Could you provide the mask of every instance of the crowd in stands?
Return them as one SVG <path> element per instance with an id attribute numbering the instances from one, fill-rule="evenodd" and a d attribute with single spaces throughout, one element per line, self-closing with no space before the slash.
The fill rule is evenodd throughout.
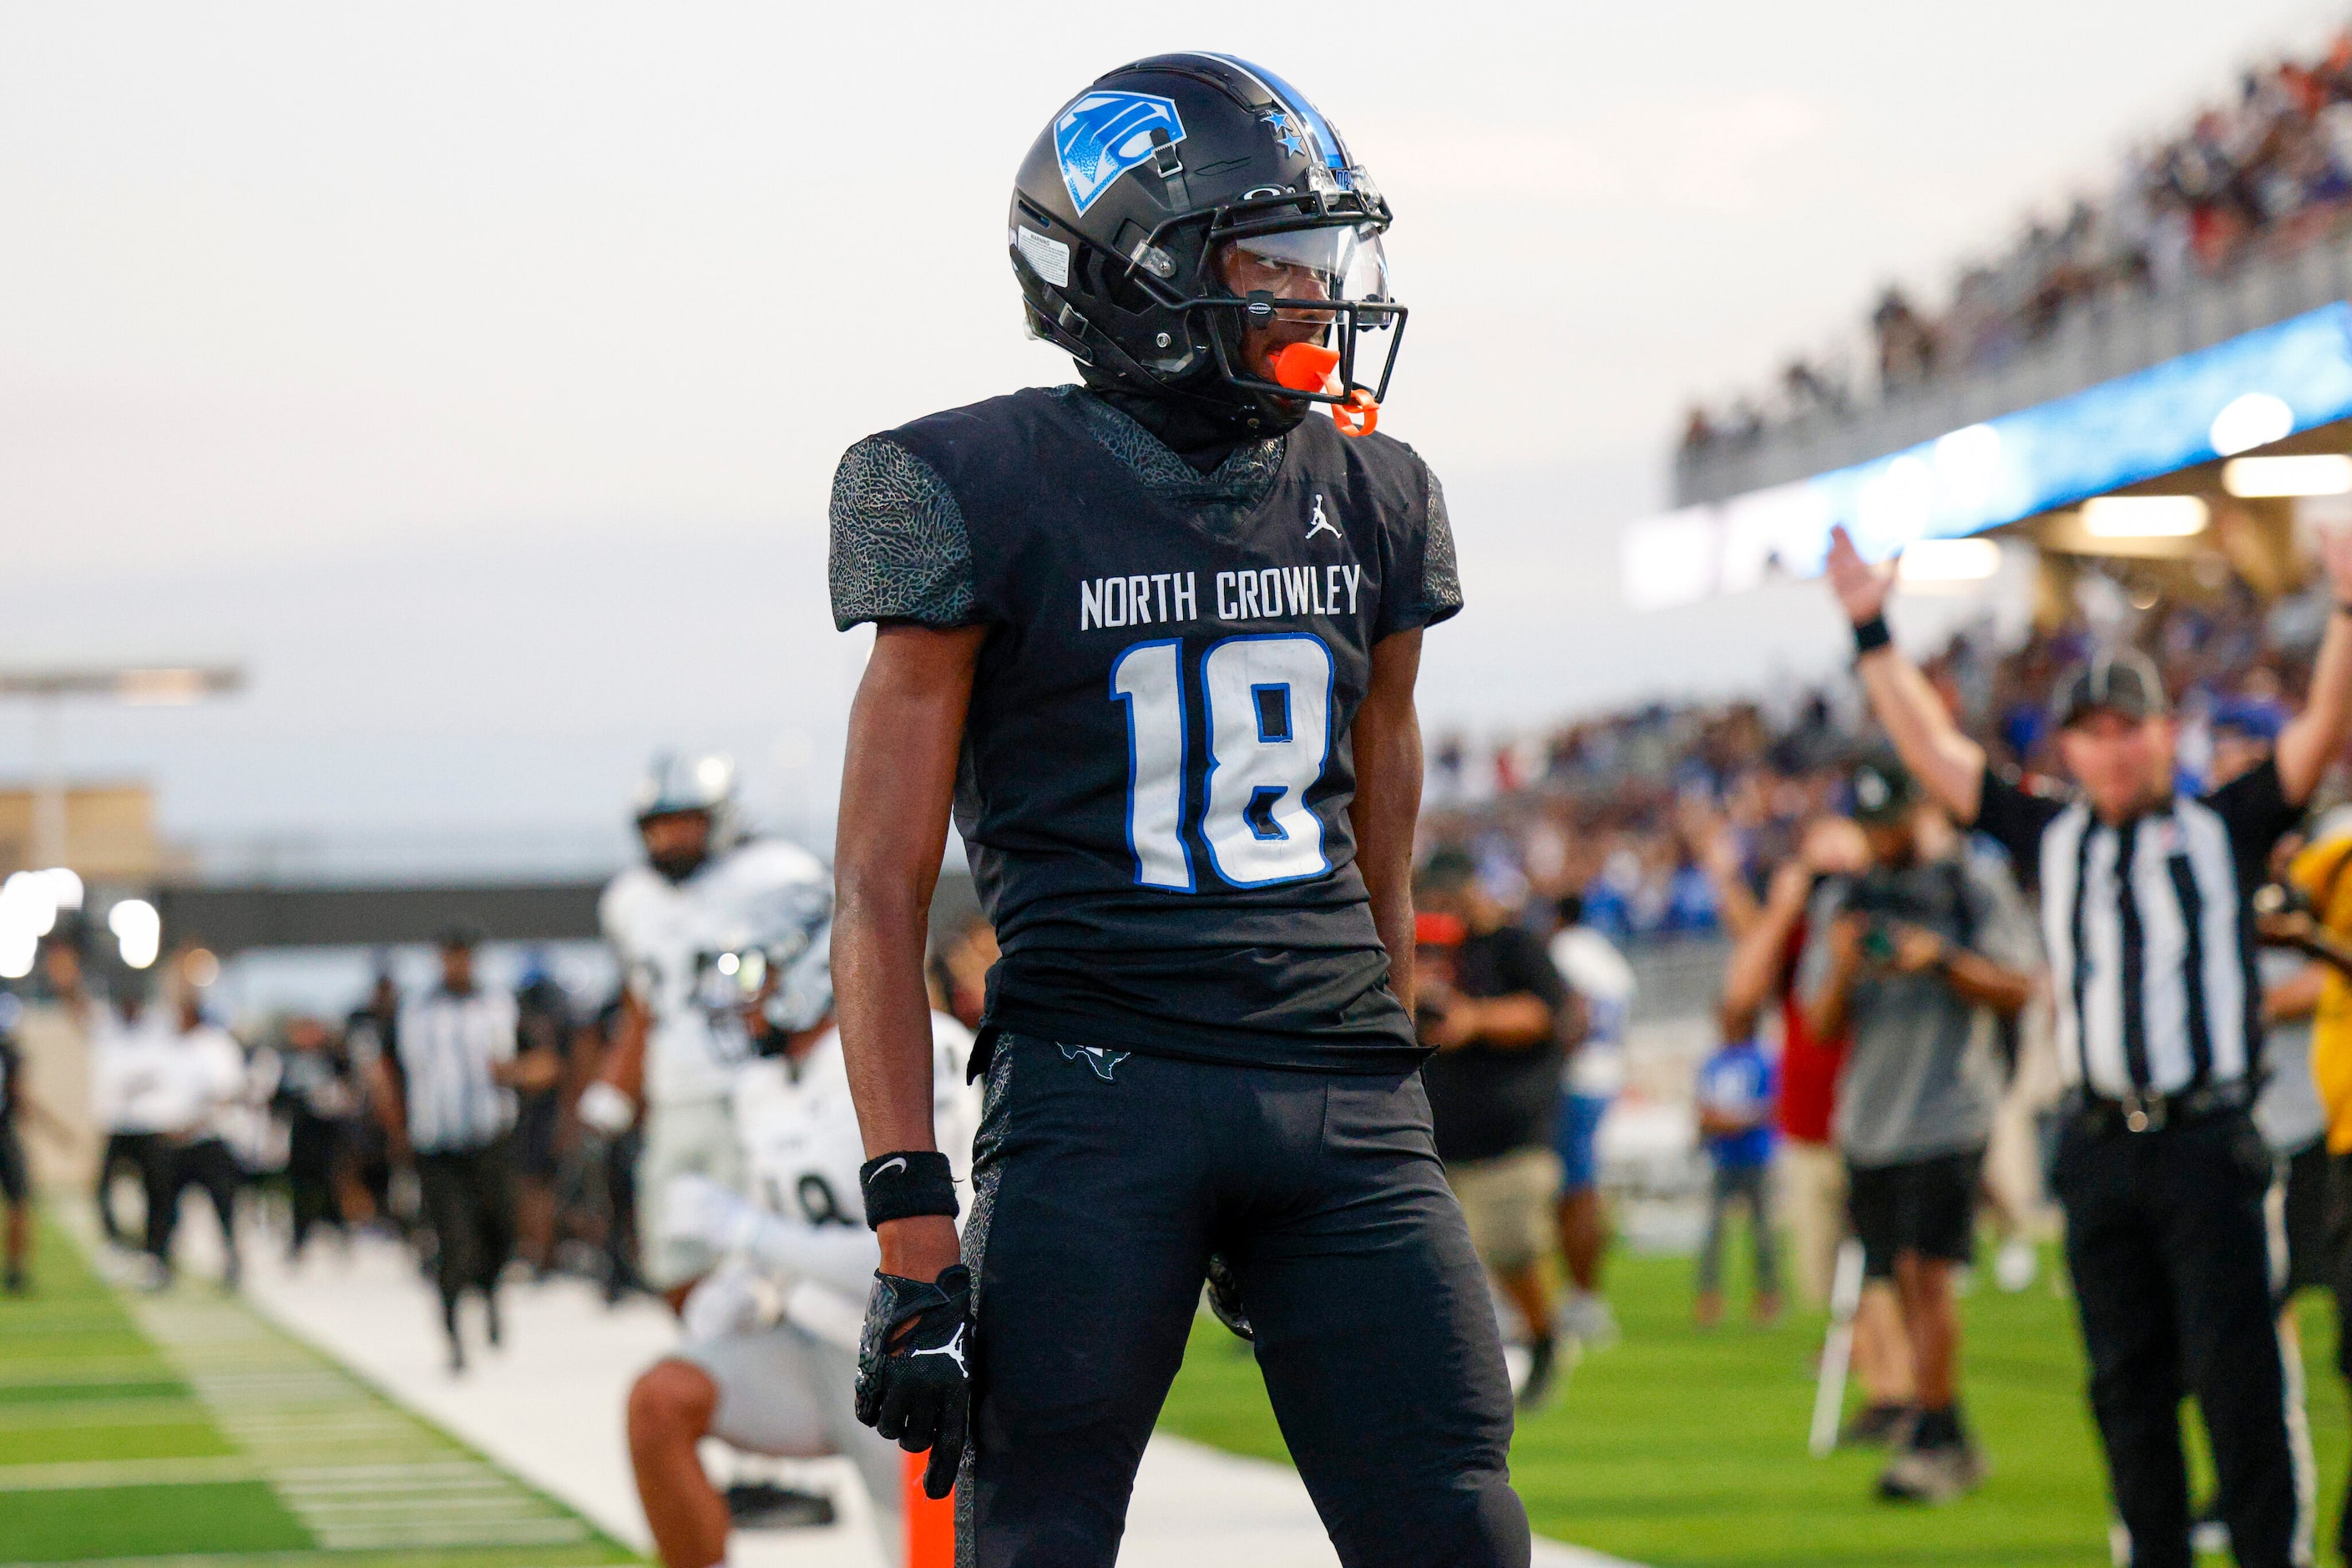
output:
<path id="1" fill-rule="evenodd" d="M 1569 723 L 1535 746 L 1514 743 L 1482 753 L 1457 737 L 1434 742 L 1426 834 L 1468 849 L 1488 885 L 1546 901 L 1580 894 L 1586 921 L 1621 940 L 1668 939 L 1716 932 L 1720 920 L 1706 846 L 1724 841 L 1735 846 L 1739 874 L 1760 893 L 1770 868 L 1789 857 L 1801 824 L 1834 805 L 1848 763 L 1865 746 L 1866 718 L 1850 684 L 1842 682 L 1781 702 L 1657 703 Z M 2214 603 L 2167 605 L 2142 615 L 2126 634 L 2157 658 L 2183 718 L 2182 766 L 2200 777 L 2210 764 L 2216 731 L 2247 723 L 2274 726 L 2303 683 L 2327 605 L 2309 596 L 2261 605 L 2245 595 Z M 2093 628 L 2080 619 L 2000 652 L 1984 633 L 1958 635 L 1924 668 L 1997 763 L 2036 777 L 2055 774 L 2047 704 L 2057 674 L 2094 645 Z"/>
<path id="2" fill-rule="evenodd" d="M 2314 59 L 2282 59 L 2243 73 L 2232 101 L 2206 108 L 2173 135 L 2133 151 L 2107 193 L 2074 200 L 2061 218 L 2033 217 L 2003 255 L 1964 265 L 1940 312 L 1901 287 L 1887 287 L 1869 317 L 1875 384 L 1883 395 L 1923 385 L 1940 376 L 1993 368 L 2052 332 L 2069 313 L 2123 290 L 2162 291 L 2186 278 L 2223 274 L 2252 254 L 2289 251 L 2340 226 L 2352 213 L 2352 28 L 2346 28 Z M 1756 439 L 1773 413 L 1790 417 L 1844 407 L 1855 397 L 1847 375 L 1833 366 L 1799 357 L 1783 368 L 1771 399 L 1740 398 L 1723 410 L 1693 407 L 1682 436 L 1685 452 Z"/>

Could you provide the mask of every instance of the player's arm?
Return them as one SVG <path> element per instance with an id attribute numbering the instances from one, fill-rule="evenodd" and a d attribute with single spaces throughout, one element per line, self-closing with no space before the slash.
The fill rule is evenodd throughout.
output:
<path id="1" fill-rule="evenodd" d="M 941 631 L 903 625 L 880 627 L 851 710 L 836 840 L 833 972 L 844 1057 L 866 1152 L 871 1160 L 908 1152 L 934 1152 L 933 1037 L 923 969 L 929 907 L 943 858 L 959 754 L 984 626 Z M 960 1242 L 951 1215 L 929 1213 L 887 1220 L 877 1226 L 884 1273 L 929 1282 L 960 1260 Z"/>
<path id="2" fill-rule="evenodd" d="M 1865 563 L 1843 526 L 1832 529 L 1826 572 L 1832 588 L 1858 634 L 1874 630 L 1874 645 L 1859 655 L 1855 668 L 1875 713 L 1908 768 L 1962 825 L 1974 825 L 1979 816 L 1987 758 L 1983 749 L 1962 733 L 1921 671 L 1890 642 L 1883 641 L 1883 616 L 1893 581 L 1892 566 Z"/>
<path id="3" fill-rule="evenodd" d="M 2352 529 L 2326 528 L 2319 531 L 2320 553 L 2338 612 L 2331 616 L 2315 660 L 2304 710 L 2282 730 L 2274 749 L 2281 795 L 2289 805 L 2299 806 L 2308 800 L 2328 767 L 2352 738 Z"/>
<path id="4" fill-rule="evenodd" d="M 1422 631 L 1417 627 L 1386 637 L 1373 647 L 1369 689 L 1352 724 L 1352 751 L 1357 786 L 1350 810 L 1359 868 L 1367 888 L 1375 924 L 1391 961 L 1390 988 L 1409 1012 L 1414 1005 L 1414 920 L 1412 895 L 1412 850 L 1423 782 L 1423 750 L 1414 696 L 1422 641 Z"/>

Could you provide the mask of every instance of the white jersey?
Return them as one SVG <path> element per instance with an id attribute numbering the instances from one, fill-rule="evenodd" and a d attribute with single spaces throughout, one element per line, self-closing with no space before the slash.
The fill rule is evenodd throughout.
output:
<path id="1" fill-rule="evenodd" d="M 1570 1093 L 1591 1098 L 1612 1098 L 1622 1089 L 1626 1079 L 1625 1036 L 1636 987 L 1634 973 L 1624 956 L 1598 931 L 1580 923 L 1559 931 L 1549 944 L 1549 957 L 1566 984 L 1582 999 L 1587 1012 L 1587 1037 L 1570 1056 L 1565 1070 L 1564 1085 Z"/>
<path id="2" fill-rule="evenodd" d="M 828 1029 L 799 1061 L 761 1058 L 739 1069 L 733 1107 L 752 1200 L 764 1209 L 801 1224 L 866 1227 L 858 1173 L 866 1159 L 837 1031 Z M 960 1184 L 969 1183 L 981 1104 L 979 1087 L 965 1080 L 975 1037 L 952 1016 L 933 1012 L 935 1137 Z M 845 1311 L 852 1326 L 863 1310 L 864 1300 L 842 1298 L 838 1289 L 817 1281 L 782 1281 L 786 1313 L 825 1338 L 835 1337 L 833 1321 Z"/>
<path id="3" fill-rule="evenodd" d="M 600 900 L 599 923 L 619 958 L 626 984 L 649 1018 L 644 1079 L 646 1100 L 650 1105 L 725 1098 L 750 1051 L 748 1037 L 732 1005 L 704 996 L 710 963 L 740 943 L 768 900 L 829 897 L 829 874 L 806 850 L 780 840 L 757 840 L 714 857 L 686 879 L 675 884 L 646 865 L 625 869 L 609 884 Z"/>

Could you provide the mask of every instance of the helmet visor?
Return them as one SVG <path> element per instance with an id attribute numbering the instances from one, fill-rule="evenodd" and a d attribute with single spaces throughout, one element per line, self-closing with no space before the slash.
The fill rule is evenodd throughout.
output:
<path id="1" fill-rule="evenodd" d="M 1238 238 L 1230 243 L 1234 253 L 1226 261 L 1226 281 L 1237 295 L 1261 291 L 1282 300 L 1311 301 L 1381 302 L 1391 299 L 1389 278 L 1381 235 L 1370 225 L 1321 226 Z M 1279 313 L 1286 320 L 1328 320 L 1328 313 L 1286 308 Z"/>

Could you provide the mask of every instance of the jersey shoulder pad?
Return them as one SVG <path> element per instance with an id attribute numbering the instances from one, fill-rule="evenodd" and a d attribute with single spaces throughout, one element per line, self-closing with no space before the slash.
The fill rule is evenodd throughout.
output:
<path id="1" fill-rule="evenodd" d="M 730 852 L 720 868 L 722 880 L 746 890 L 792 886 L 829 884 L 830 878 L 820 861 L 806 849 L 780 837 L 750 840 Z"/>
<path id="2" fill-rule="evenodd" d="M 608 883 L 598 900 L 598 923 L 606 939 L 619 946 L 629 947 L 635 937 L 636 925 L 648 905 L 659 898 L 662 883 L 659 875 L 645 865 L 625 868 Z"/>

